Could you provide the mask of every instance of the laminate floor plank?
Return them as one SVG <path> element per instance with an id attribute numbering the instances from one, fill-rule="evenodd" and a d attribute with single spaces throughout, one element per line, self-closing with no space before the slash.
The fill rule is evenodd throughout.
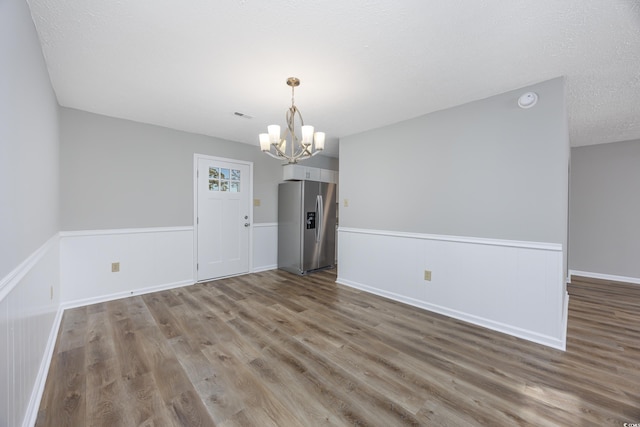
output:
<path id="1" fill-rule="evenodd" d="M 36 424 L 44 427 L 73 426 L 390 426 L 403 425 L 442 426 L 589 426 L 615 426 L 640 422 L 640 286 L 576 277 L 568 287 L 570 295 L 566 353 L 337 284 L 334 271 L 324 271 L 301 277 L 277 270 L 234 277 L 67 310 L 63 316 Z"/>
<path id="2" fill-rule="evenodd" d="M 158 292 L 152 294 L 162 299 L 166 306 L 170 307 L 174 307 L 174 306 L 183 304 L 184 302 L 178 297 L 170 290 L 167 290 Z"/>
<path id="3" fill-rule="evenodd" d="M 133 329 L 130 319 L 126 318 L 113 322 L 116 356 L 120 362 L 120 375 L 127 378 L 132 378 L 144 374 L 149 373 L 150 371 L 141 343 L 142 331 Z"/>
<path id="4" fill-rule="evenodd" d="M 384 390 L 395 397 L 399 404 L 413 414 L 418 412 L 424 401 L 415 390 L 404 382 L 388 375 L 384 369 L 371 369 L 371 358 L 375 356 L 365 349 L 346 343 L 338 347 L 335 346 L 333 341 L 326 340 L 313 331 L 313 333 L 301 334 L 296 337 L 302 344 L 321 354 L 329 354 L 330 358 L 346 369 L 353 376 L 377 390 Z"/>
<path id="5" fill-rule="evenodd" d="M 269 389 L 276 394 L 283 403 L 298 419 L 307 420 L 309 425 L 326 426 L 335 426 L 344 425 L 345 420 L 340 420 L 331 408 L 323 405 L 320 398 L 313 398 L 319 390 L 307 382 L 305 378 L 299 377 L 289 369 L 282 369 L 275 361 L 266 354 L 251 360 L 249 366 Z"/>
<path id="6" fill-rule="evenodd" d="M 85 307 L 82 307 L 65 314 L 61 322 L 60 332 L 62 339 L 59 340 L 60 345 L 57 349 L 58 352 L 64 352 L 84 345 L 87 325 L 87 311 Z"/>
<path id="7" fill-rule="evenodd" d="M 225 332 L 229 329 L 225 323 L 212 313 L 195 312 L 189 305 L 184 304 L 179 306 L 175 306 L 170 309 L 172 315 L 176 322 L 177 328 L 181 336 L 187 340 L 191 348 L 195 350 L 199 350 L 207 346 L 214 345 L 221 341 L 225 340 Z M 184 294 L 185 298 L 190 296 Z M 212 322 L 214 327 L 210 327 Z"/>
<path id="8" fill-rule="evenodd" d="M 386 337 L 381 335 L 377 336 L 364 335 L 355 329 L 351 331 L 346 330 L 341 348 L 357 353 L 369 362 L 365 365 L 370 369 L 388 376 L 413 389 L 416 396 L 425 399 L 437 396 L 443 406 L 450 405 L 460 412 L 468 411 L 485 424 L 499 425 L 504 423 L 505 419 L 500 420 L 501 415 L 494 411 L 483 413 L 476 400 L 465 397 L 481 394 L 483 387 L 461 379 L 460 365 L 456 365 L 456 377 L 458 381 L 448 387 L 453 389 L 454 393 L 438 386 L 450 382 L 450 375 L 453 371 L 453 367 L 447 365 L 446 361 L 438 361 L 439 356 L 436 348 L 434 353 L 437 357 L 416 357 L 415 353 L 408 358 L 405 350 L 395 348 L 392 334 Z M 312 318 L 332 331 L 344 329 L 344 326 L 332 324 L 330 319 Z M 399 359 L 403 359 L 403 366 L 416 365 L 415 374 L 404 369 L 396 363 Z M 372 341 L 377 343 L 373 353 L 366 350 Z M 439 369 L 425 369 L 430 365 L 436 364 Z M 317 327 L 314 335 L 324 335 Z M 428 373 L 424 378 L 421 372 Z M 357 359 L 351 354 L 352 361 Z M 334 339 L 336 332 L 332 332 Z M 510 394 L 502 393 L 504 395 L 510 396 Z"/>
<path id="9" fill-rule="evenodd" d="M 230 401 L 242 402 L 242 410 L 249 412 L 256 408 L 260 408 L 268 415 L 263 421 L 268 424 L 281 425 L 302 425 L 304 421 L 296 418 L 268 388 L 260 381 L 259 377 L 252 372 L 247 365 L 222 346 L 212 346 L 203 352 L 216 371 L 216 379 L 221 383 L 223 391 Z"/>
<path id="10" fill-rule="evenodd" d="M 166 302 L 166 298 L 162 298 L 162 296 L 154 293 L 155 294 L 147 294 L 142 296 L 149 310 L 163 334 L 168 339 L 170 339 L 180 335 L 182 332 L 182 328 L 178 321 L 173 314 Z M 170 307 L 179 306 L 175 304 Z M 163 292 L 163 294 L 167 294 L 169 292 Z"/>
<path id="11" fill-rule="evenodd" d="M 166 404 L 160 393 L 156 379 L 153 373 L 147 373 L 134 378 L 124 379 L 123 383 L 126 391 L 127 403 L 126 407 L 130 417 L 134 420 L 131 425 L 147 425 L 158 426 L 162 425 L 171 426 L 180 426 L 180 424 L 171 410 Z"/>
<path id="12" fill-rule="evenodd" d="M 278 304 L 267 306 L 261 306 L 257 303 L 248 300 L 241 303 L 246 309 L 249 312 L 260 310 L 265 321 L 269 322 L 272 328 L 276 328 L 288 335 L 296 335 L 300 333 L 304 330 L 304 327 L 299 320 L 299 317 L 293 312 L 285 307 Z"/>
<path id="13" fill-rule="evenodd" d="M 122 398 L 127 395 L 120 381 L 113 381 L 106 384 L 87 388 L 86 406 L 87 408 L 87 419 L 91 421 L 91 425 L 95 426 L 106 427 L 117 425 L 138 425 L 134 421 L 130 413 L 132 408 L 127 405 L 121 405 Z M 100 364 L 98 363 L 88 369 L 95 368 Z"/>
<path id="14" fill-rule="evenodd" d="M 96 363 L 100 363 L 109 360 L 114 359 L 116 356 L 113 334 L 113 330 L 106 311 L 99 311 L 97 312 L 87 312 L 87 326 L 85 332 L 85 338 L 82 343 L 86 348 L 86 367 Z M 100 385 L 113 381 L 112 374 L 107 377 L 102 379 L 102 384 L 95 384 Z"/>
<path id="15" fill-rule="evenodd" d="M 105 426 L 134 424 L 128 404 L 122 405 L 121 400 L 128 397 L 121 379 L 119 361 L 117 357 L 112 329 L 107 310 L 87 310 L 88 316 L 85 368 L 86 372 L 86 397 L 87 419 L 92 420 L 92 424 L 96 426 Z"/>
<path id="16" fill-rule="evenodd" d="M 297 303 L 287 295 L 286 291 L 281 293 L 279 292 L 266 289 L 259 286 L 259 284 L 255 284 L 248 280 L 243 283 L 252 291 L 257 294 L 261 295 L 262 299 L 268 304 L 280 304 L 286 307 L 295 312 L 301 312 L 306 310 L 307 308 Z M 248 294 L 249 297 L 252 294 Z"/>
<path id="17" fill-rule="evenodd" d="M 241 300 L 245 298 L 243 294 L 232 288 L 232 282 L 235 281 L 235 278 L 231 278 L 224 283 L 215 283 L 215 289 L 223 293 L 228 297 L 235 301 Z"/>
<path id="18" fill-rule="evenodd" d="M 354 390 L 353 386 L 336 370 L 338 366 L 330 366 L 314 358 L 313 353 L 308 351 L 305 347 L 299 346 L 286 350 L 281 346 L 264 348 L 263 355 L 273 366 L 277 366 L 279 375 L 290 375 L 296 378 L 296 386 L 304 391 L 302 398 L 318 402 L 325 410 L 332 411 L 336 419 L 346 425 L 395 425 L 393 424 L 384 424 L 385 418 L 378 418 L 378 407 L 373 411 L 369 410 L 371 402 L 362 403 L 362 399 L 355 399 L 355 393 L 351 395 Z M 284 374 L 279 372 L 285 370 Z"/>
<path id="19" fill-rule="evenodd" d="M 321 379 L 326 382 L 325 388 L 333 388 L 349 395 L 352 405 L 361 407 L 363 412 L 374 415 L 378 421 L 387 425 L 420 425 L 413 418 L 412 414 L 400 405 L 392 401 L 367 384 L 355 381 L 353 376 L 343 368 L 340 364 L 333 361 L 277 328 L 273 329 L 267 322 L 255 322 L 256 326 L 262 329 L 264 334 L 269 334 L 277 343 L 269 347 L 273 350 L 278 347 L 283 347 L 289 349 L 289 353 L 297 359 L 297 365 L 304 365 L 308 374 L 314 373 L 314 379 Z"/>
<path id="20" fill-rule="evenodd" d="M 220 294 L 218 295 L 212 295 L 213 297 L 209 302 L 209 309 L 217 315 L 220 318 L 226 321 L 236 318 L 241 308 L 235 301 L 224 294 Z M 203 288 L 206 289 L 208 292 L 208 288 Z"/>
<path id="21" fill-rule="evenodd" d="M 36 425 L 41 426 L 83 426 L 86 419 L 86 373 L 83 367 L 85 363 L 85 347 L 78 347 L 57 353 L 53 357 L 48 378 L 49 386 L 45 388 L 47 394 L 44 398 Z"/>
<path id="22" fill-rule="evenodd" d="M 275 367 L 280 367 L 277 373 L 285 376 L 292 375 L 297 376 L 296 386 L 304 389 L 307 393 L 300 395 L 306 400 L 324 402 L 325 408 L 333 408 L 334 413 L 338 409 L 337 417 L 343 420 L 344 425 L 376 425 L 376 419 L 372 417 L 370 412 L 347 403 L 349 399 L 343 394 L 336 390 L 336 383 L 328 380 L 326 376 L 315 372 L 310 369 L 310 365 L 314 365 L 317 361 L 314 357 L 309 358 L 307 350 L 299 346 L 294 346 L 298 351 L 285 351 L 284 348 L 291 349 L 291 345 L 285 344 L 292 339 L 270 325 L 265 319 L 252 316 L 246 316 L 242 319 L 235 319 L 232 323 L 242 331 L 245 336 L 253 340 L 256 347 L 260 348 L 264 357 Z M 255 368 L 258 364 L 253 360 L 252 364 Z M 314 414 L 321 413 L 323 410 L 316 410 Z"/>
<path id="23" fill-rule="evenodd" d="M 178 425 L 185 427 L 208 427 L 212 425 L 210 416 L 198 393 L 192 388 L 174 397 L 170 403 L 170 406 L 173 414 L 178 422 Z"/>
<path id="24" fill-rule="evenodd" d="M 142 330 L 139 339 L 141 343 L 141 347 L 145 349 L 145 359 L 149 367 L 149 371 L 153 376 L 156 382 L 160 394 L 166 403 L 176 398 L 175 397 L 193 389 L 193 385 L 176 356 L 170 344 L 165 340 L 161 341 L 156 339 L 153 335 L 151 330 Z"/>

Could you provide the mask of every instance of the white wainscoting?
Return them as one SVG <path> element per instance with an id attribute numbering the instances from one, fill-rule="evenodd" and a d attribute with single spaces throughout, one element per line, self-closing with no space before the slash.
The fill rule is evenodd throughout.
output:
<path id="1" fill-rule="evenodd" d="M 339 240 L 338 283 L 356 288 L 558 349 L 565 349 L 568 300 L 563 274 L 563 250 L 560 244 L 431 235 L 345 228 L 339 228 Z M 424 281 L 424 270 L 432 271 L 432 281 Z"/>
<path id="2" fill-rule="evenodd" d="M 59 236 L 56 234 L 18 266 L 8 275 L 0 281 L 0 388 L 0 426 L 29 426 L 33 425 L 46 379 L 50 358 L 53 350 L 61 314 L 59 307 L 60 286 L 59 279 Z"/>
<path id="3" fill-rule="evenodd" d="M 180 227 L 148 228 L 61 232 L 60 253 L 60 270 L 62 287 L 61 304 L 65 308 L 83 305 L 166 289 L 193 284 L 194 234 L 192 226 Z M 111 271 L 113 262 L 120 262 L 120 271 L 115 273 Z"/>
<path id="4" fill-rule="evenodd" d="M 193 226 L 180 227 L 99 230 L 64 232 L 57 234 L 0 281 L 0 388 L 0 426 L 32 426 L 35 422 L 60 323 L 64 309 L 124 297 L 193 284 L 194 236 Z M 277 223 L 254 224 L 253 272 L 277 268 Z M 112 274 L 110 265 L 114 262 L 120 262 L 120 271 Z"/>
<path id="5" fill-rule="evenodd" d="M 278 223 L 258 223 L 253 225 L 253 261 L 252 272 L 257 272 L 275 269 L 277 268 L 278 234 Z"/>

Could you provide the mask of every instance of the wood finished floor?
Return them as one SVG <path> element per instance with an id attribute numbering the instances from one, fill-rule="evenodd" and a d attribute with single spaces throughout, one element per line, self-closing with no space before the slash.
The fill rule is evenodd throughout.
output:
<path id="1" fill-rule="evenodd" d="M 365 426 L 423 425 L 428 426 L 511 426 L 515 425 L 594 426 L 640 423 L 640 287 L 576 280 L 569 286 L 570 298 L 567 352 L 562 352 L 335 284 L 335 273 L 327 271 L 301 278 L 281 271 L 269 271 L 73 309 L 65 311 L 36 426 Z"/>

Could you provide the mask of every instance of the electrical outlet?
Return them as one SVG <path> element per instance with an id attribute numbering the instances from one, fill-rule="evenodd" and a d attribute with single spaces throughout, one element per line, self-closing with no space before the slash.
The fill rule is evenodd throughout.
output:
<path id="1" fill-rule="evenodd" d="M 345 198 L 343 202 L 343 204 L 345 208 L 349 206 L 349 200 Z"/>
<path id="2" fill-rule="evenodd" d="M 112 272 L 119 272 L 120 270 L 120 263 L 118 262 L 113 262 L 112 265 Z"/>
<path id="3" fill-rule="evenodd" d="M 424 270 L 424 280 L 427 281 L 431 281 L 432 272 L 429 270 Z"/>
<path id="4" fill-rule="evenodd" d="M 261 199 L 254 199 L 254 206 L 257 207 L 261 206 Z"/>

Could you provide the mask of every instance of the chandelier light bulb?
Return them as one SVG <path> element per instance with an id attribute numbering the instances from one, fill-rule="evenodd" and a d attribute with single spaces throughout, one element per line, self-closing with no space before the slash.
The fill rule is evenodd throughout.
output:
<path id="1" fill-rule="evenodd" d="M 306 126 L 302 126 L 302 144 L 306 146 L 310 146 L 313 141 L 314 131 L 314 127 L 310 125 L 304 125 Z"/>
<path id="2" fill-rule="evenodd" d="M 259 134 L 259 138 L 261 150 L 264 152 L 265 151 L 269 151 L 271 142 L 270 143 L 270 138 L 269 134 L 265 133 L 261 133 L 263 134 Z"/>
<path id="3" fill-rule="evenodd" d="M 268 128 L 268 132 L 270 139 L 271 144 L 276 144 L 280 142 L 280 126 L 278 125 L 269 125 Z"/>
<path id="4" fill-rule="evenodd" d="M 315 145 L 315 150 L 320 151 L 324 150 L 325 138 L 325 133 L 323 132 L 316 132 L 315 135 L 314 139 Z"/>

